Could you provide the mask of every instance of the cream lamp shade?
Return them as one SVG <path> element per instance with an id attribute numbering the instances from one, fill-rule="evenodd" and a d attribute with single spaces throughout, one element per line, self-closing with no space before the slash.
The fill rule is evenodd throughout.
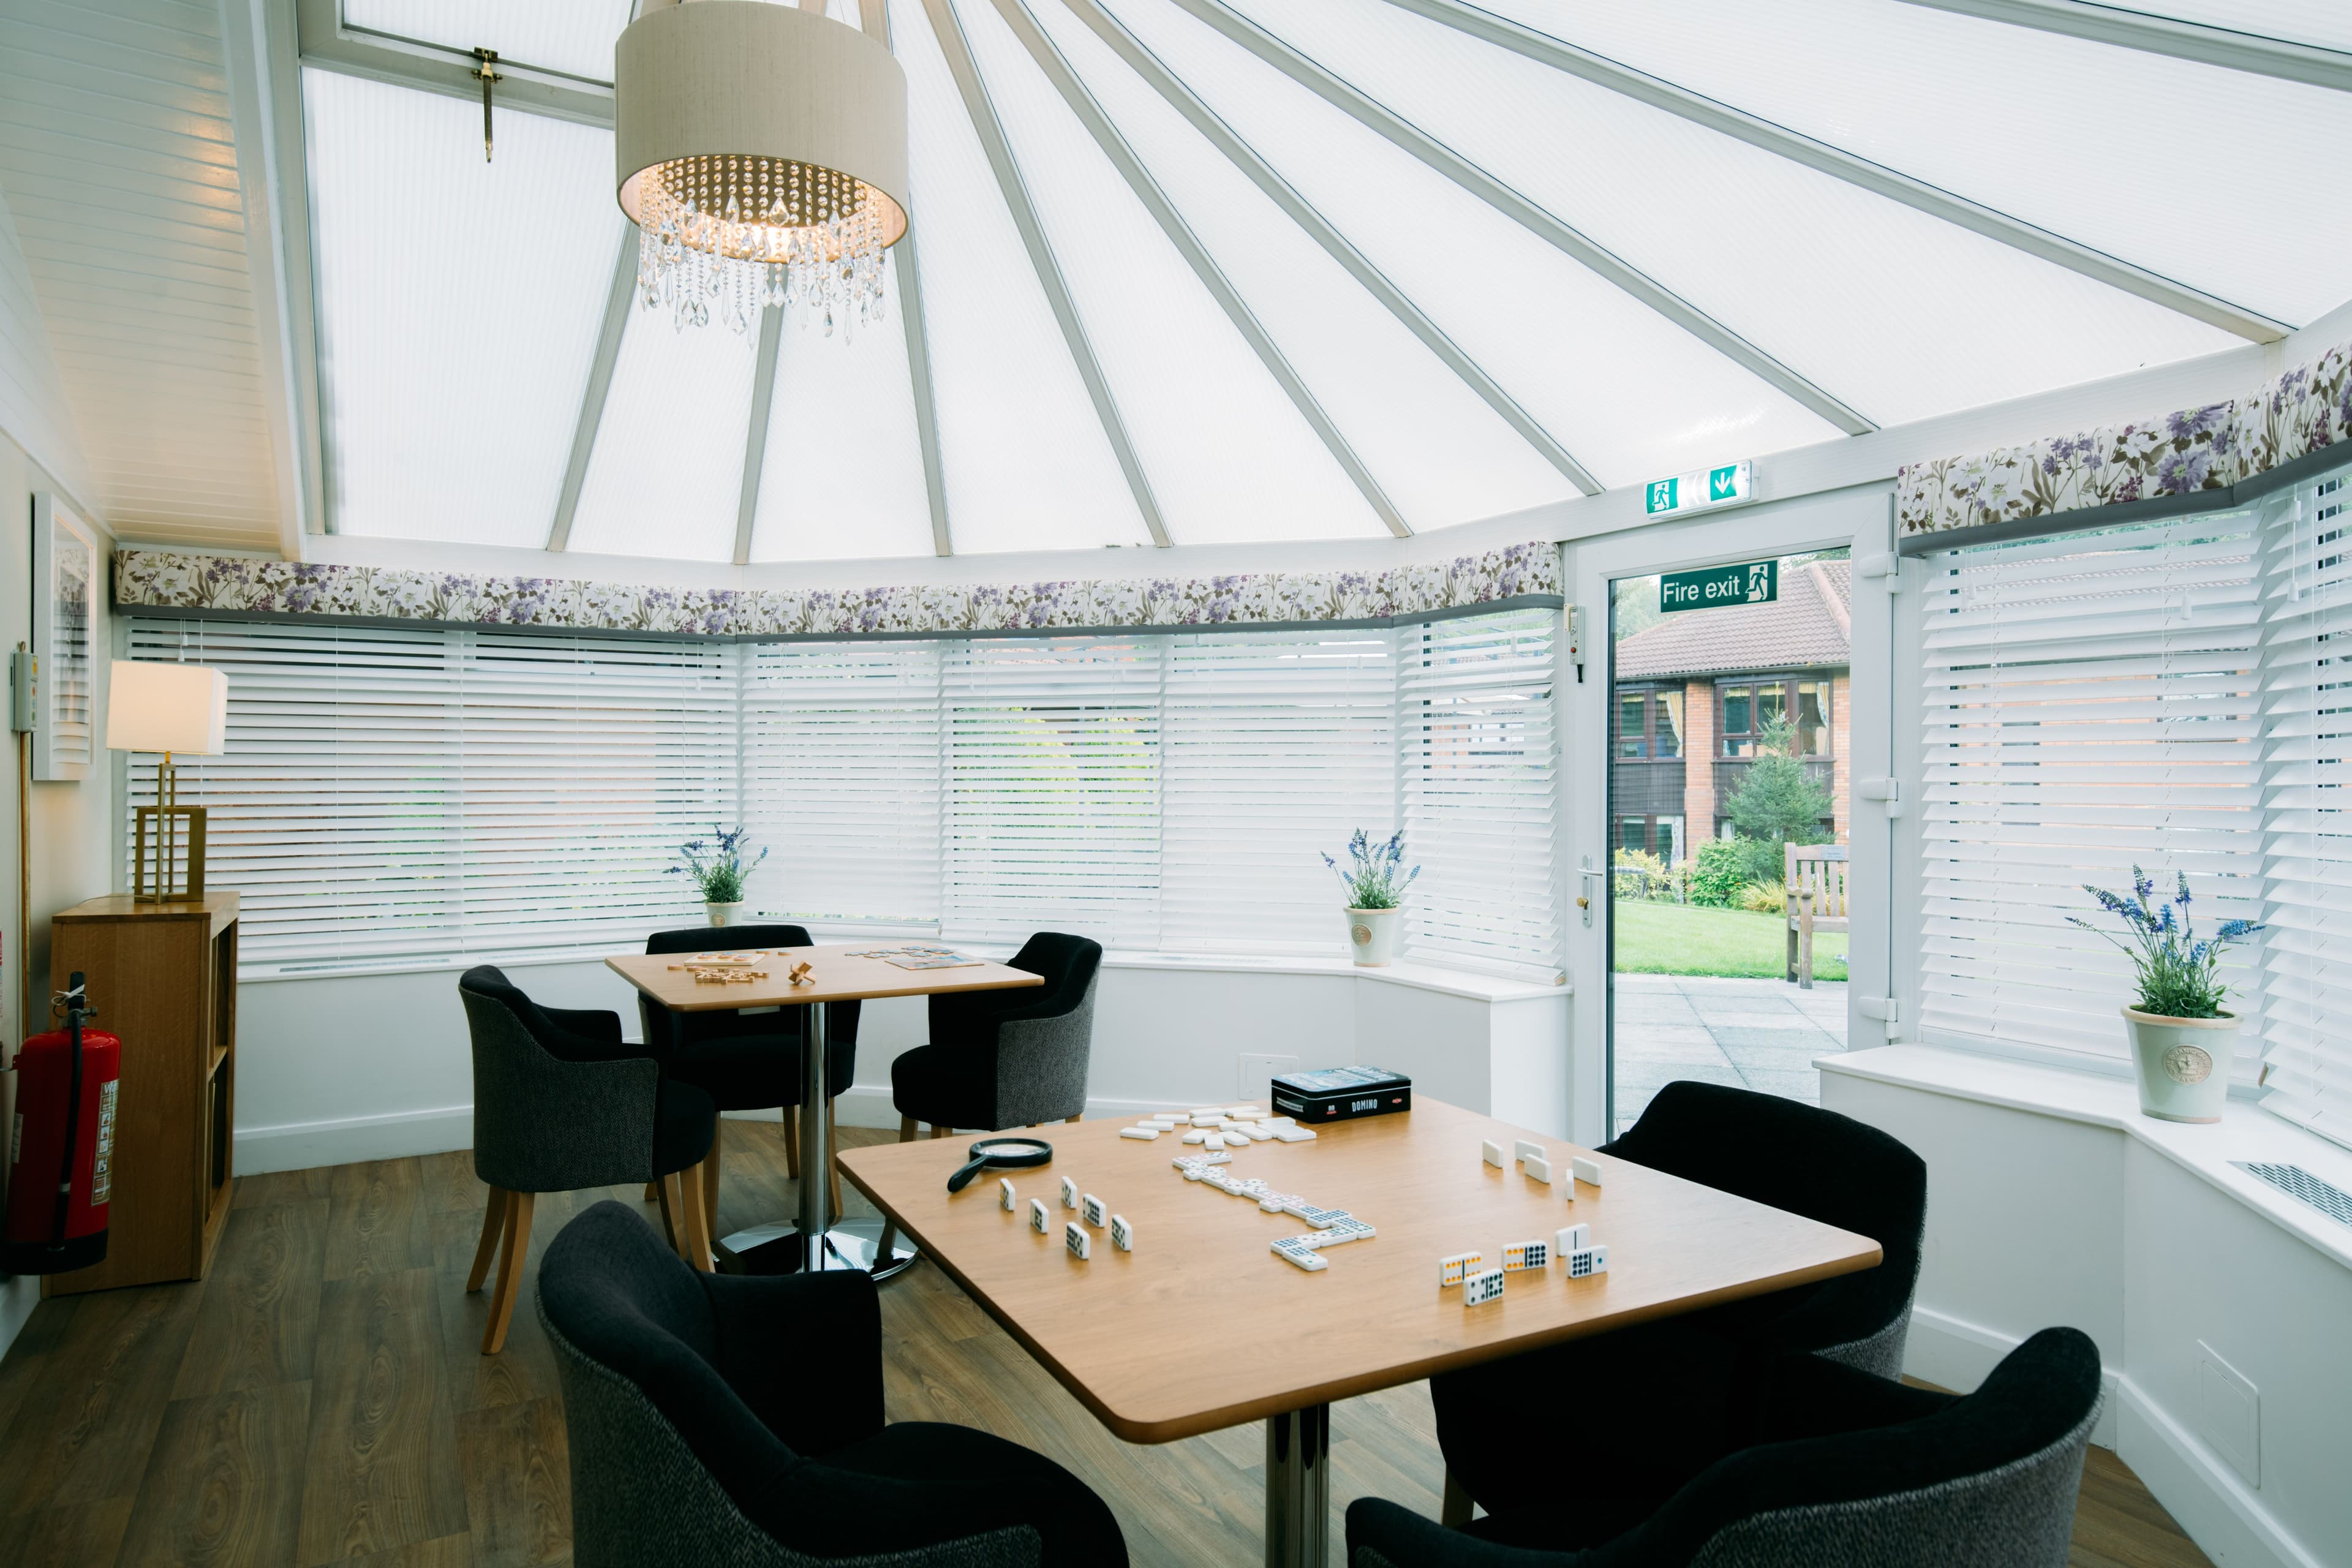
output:
<path id="1" fill-rule="evenodd" d="M 106 744 L 111 750 L 200 755 L 223 753 L 226 749 L 228 683 L 226 671 L 203 666 L 115 659 L 110 668 Z"/>

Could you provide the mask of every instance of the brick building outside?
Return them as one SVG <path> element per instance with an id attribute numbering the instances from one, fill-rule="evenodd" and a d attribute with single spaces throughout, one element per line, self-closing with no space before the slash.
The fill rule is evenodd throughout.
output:
<path id="1" fill-rule="evenodd" d="M 1783 717 L 1795 724 L 1799 754 L 1832 800 L 1832 813 L 1821 823 L 1842 844 L 1848 837 L 1851 622 L 1850 562 L 1814 561 L 1783 571 L 1776 602 L 1678 613 L 1615 644 L 1612 730 L 1611 798 L 1612 847 L 1647 850 L 1671 864 L 1691 854 L 1694 837 L 1727 835 L 1722 805 L 1736 790 L 1769 726 Z"/>

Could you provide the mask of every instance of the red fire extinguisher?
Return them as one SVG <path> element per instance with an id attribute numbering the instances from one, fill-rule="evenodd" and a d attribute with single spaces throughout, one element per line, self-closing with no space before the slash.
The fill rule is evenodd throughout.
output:
<path id="1" fill-rule="evenodd" d="M 83 974 L 76 972 L 56 1003 L 67 1026 L 26 1039 L 17 1057 L 18 1087 L 11 1144 L 11 1177 L 5 1240 L 0 1240 L 0 1274 L 51 1274 L 87 1268 L 105 1259 L 121 1051 L 119 1037 L 84 1026 L 95 1015 L 87 1005 Z"/>

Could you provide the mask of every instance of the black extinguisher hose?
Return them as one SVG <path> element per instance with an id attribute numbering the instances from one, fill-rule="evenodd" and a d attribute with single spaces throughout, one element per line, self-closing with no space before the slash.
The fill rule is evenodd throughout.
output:
<path id="1" fill-rule="evenodd" d="M 61 1247 L 66 1241 L 79 1122 L 79 1096 L 83 1074 L 84 974 L 77 971 L 70 975 L 65 1000 L 70 1047 L 69 1092 L 63 1143 L 63 1156 L 56 1201 L 53 1242 Z"/>

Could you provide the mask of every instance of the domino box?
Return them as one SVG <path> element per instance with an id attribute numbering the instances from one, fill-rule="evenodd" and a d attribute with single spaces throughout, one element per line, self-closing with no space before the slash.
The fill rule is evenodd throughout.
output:
<path id="1" fill-rule="evenodd" d="M 1320 1123 L 1407 1110 L 1411 1108 L 1412 1079 L 1406 1076 L 1377 1068 L 1358 1066 L 1288 1074 L 1271 1079 L 1271 1097 L 1276 1110 L 1307 1123 Z"/>

